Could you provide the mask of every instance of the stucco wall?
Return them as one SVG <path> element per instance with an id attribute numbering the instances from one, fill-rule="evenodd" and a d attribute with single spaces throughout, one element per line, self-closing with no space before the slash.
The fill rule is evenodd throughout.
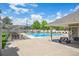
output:
<path id="1" fill-rule="evenodd" d="M 75 26 L 69 26 L 70 30 L 69 33 L 69 37 L 72 41 L 73 37 L 79 37 L 79 27 L 77 26 L 73 27 Z"/>
<path id="2" fill-rule="evenodd" d="M 79 36 L 79 26 L 78 28 L 78 38 Z"/>

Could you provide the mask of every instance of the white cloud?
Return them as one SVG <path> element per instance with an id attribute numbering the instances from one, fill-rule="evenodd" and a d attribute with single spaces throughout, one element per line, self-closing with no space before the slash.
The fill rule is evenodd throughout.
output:
<path id="1" fill-rule="evenodd" d="M 68 10 L 71 11 L 73 11 L 73 9 Z"/>
<path id="2" fill-rule="evenodd" d="M 68 10 L 72 12 L 79 10 L 79 5 L 78 5 L 73 9 Z"/>
<path id="3" fill-rule="evenodd" d="M 55 21 L 57 19 L 43 19 L 47 21 L 47 23 L 49 23 Z"/>
<path id="4" fill-rule="evenodd" d="M 33 22 L 37 20 L 37 21 L 42 22 L 40 21 L 45 20 L 49 23 L 54 21 L 59 18 L 60 18 L 60 14 L 61 15 L 59 11 L 57 14 L 57 17 L 55 18 L 53 18 L 55 15 L 53 15 L 52 14 L 52 19 L 45 17 L 47 18 L 43 18 L 43 16 L 39 14 L 34 14 L 30 15 L 30 18 L 16 18 L 13 22 L 14 25 L 26 25 L 26 21 L 28 25 L 29 23 L 29 25 L 33 24 Z M 12 17 L 11 16 L 11 18 L 12 18 Z"/>
<path id="5" fill-rule="evenodd" d="M 34 7 L 38 7 L 38 4 L 30 3 L 32 4 L 27 4 L 33 6 Z"/>
<path id="6" fill-rule="evenodd" d="M 33 23 L 31 19 L 29 18 L 14 18 L 16 19 L 12 21 L 13 25 L 31 25 Z"/>
<path id="7" fill-rule="evenodd" d="M 12 21 L 14 17 L 13 16 L 9 16 L 9 17 Z"/>
<path id="8" fill-rule="evenodd" d="M 79 10 L 79 5 L 77 5 L 74 10 L 75 11 Z"/>
<path id="9" fill-rule="evenodd" d="M 37 14 L 32 14 L 31 16 L 32 22 L 36 21 L 37 19 L 40 23 L 42 20 L 43 19 L 41 15 Z"/>
<path id="10" fill-rule="evenodd" d="M 1 19 L 5 18 L 7 16 L 1 16 Z"/>
<path id="11" fill-rule="evenodd" d="M 31 11 L 30 10 L 30 9 L 18 7 L 15 6 L 18 4 L 10 4 L 9 7 L 14 10 L 17 14 L 27 12 Z"/>
<path id="12" fill-rule="evenodd" d="M 22 8 L 24 7 L 28 5 L 28 6 L 37 7 L 38 7 L 38 4 L 30 3 L 25 3 L 27 4 L 21 3 L 9 3 L 9 7 L 14 10 L 17 14 L 27 12 L 29 12 L 33 10 L 28 8 Z M 18 6 L 24 6 L 22 7 L 16 7 Z"/>
<path id="13" fill-rule="evenodd" d="M 34 7 L 38 7 L 38 4 L 34 3 L 9 3 L 9 4 L 17 6 L 19 5 L 24 7 L 28 5 Z"/>
<path id="14" fill-rule="evenodd" d="M 61 12 L 57 12 L 56 15 L 56 19 L 58 19 L 62 17 L 62 16 Z"/>
<path id="15" fill-rule="evenodd" d="M 62 16 L 67 16 L 69 14 L 67 13 L 66 13 Z"/>
<path id="16" fill-rule="evenodd" d="M 47 19 L 51 19 L 55 18 L 55 17 L 54 13 L 53 15 L 49 15 L 48 14 Z"/>
<path id="17" fill-rule="evenodd" d="M 68 15 L 70 13 L 65 13 L 57 12 L 56 14 L 56 18 L 54 19 L 58 19 Z"/>
<path id="18" fill-rule="evenodd" d="M 13 25 L 26 25 L 26 22 L 27 18 L 22 19 L 24 18 L 15 18 L 17 19 L 12 21 Z"/>
<path id="19" fill-rule="evenodd" d="M 31 15 L 31 23 L 33 23 L 34 21 L 36 21 L 36 20 L 40 22 L 42 22 L 42 20 L 46 20 L 47 21 L 47 23 L 49 23 L 55 20 L 55 19 L 53 19 L 53 18 L 55 15 L 51 15 L 50 17 L 48 16 L 46 18 L 43 18 L 43 15 L 40 15 L 40 14 L 33 14 Z M 50 18 L 51 17 L 51 18 Z"/>
<path id="20" fill-rule="evenodd" d="M 23 3 L 10 3 L 8 4 L 16 6 L 20 5 L 21 6 L 25 6 L 25 4 Z"/>
<path id="21" fill-rule="evenodd" d="M 73 9 L 68 10 L 71 12 L 62 14 L 60 11 L 56 13 L 56 19 L 62 18 L 62 17 L 66 16 L 72 12 L 79 10 L 79 5 L 78 5 Z"/>

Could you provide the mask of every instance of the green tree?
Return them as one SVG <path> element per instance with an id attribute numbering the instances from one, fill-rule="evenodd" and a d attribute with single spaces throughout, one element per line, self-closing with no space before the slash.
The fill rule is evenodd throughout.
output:
<path id="1" fill-rule="evenodd" d="M 40 25 L 39 21 L 35 21 L 32 25 L 32 29 L 40 29 Z"/>
<path id="2" fill-rule="evenodd" d="M 61 26 L 60 25 L 59 30 L 64 30 L 64 28 L 65 27 Z"/>
<path id="3" fill-rule="evenodd" d="M 41 24 L 41 29 L 46 29 L 49 28 L 45 25 L 47 25 L 47 21 L 45 20 L 43 20 Z"/>
<path id="4" fill-rule="evenodd" d="M 49 30 L 50 28 L 50 26 L 46 26 L 46 29 Z"/>
<path id="5" fill-rule="evenodd" d="M 52 26 L 52 29 L 60 30 L 64 30 L 64 27 L 62 26 Z"/>
<path id="6" fill-rule="evenodd" d="M 4 19 L 3 17 L 3 23 L 6 25 L 12 25 L 11 20 L 9 17 L 5 17 Z"/>

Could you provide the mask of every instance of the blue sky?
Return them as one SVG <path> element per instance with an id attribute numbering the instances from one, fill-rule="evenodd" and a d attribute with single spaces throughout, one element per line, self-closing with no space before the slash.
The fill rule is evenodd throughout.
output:
<path id="1" fill-rule="evenodd" d="M 36 20 L 38 20 L 40 23 L 42 20 L 46 20 L 48 23 L 53 21 L 59 18 L 61 18 L 75 11 L 77 11 L 78 8 L 79 10 L 79 4 L 77 3 L 38 3 L 40 4 L 37 3 L 33 4 L 35 3 L 32 4 L 28 3 L 30 4 L 25 3 L 27 4 L 19 3 L 20 4 L 16 3 L 11 4 L 13 3 L 1 3 L 0 6 L 0 10 L 1 8 L 3 12 L 2 15 L 1 13 L 2 17 L 8 16 L 12 19 L 12 23 L 15 25 L 25 25 L 27 21 L 30 25 L 31 24 Z"/>

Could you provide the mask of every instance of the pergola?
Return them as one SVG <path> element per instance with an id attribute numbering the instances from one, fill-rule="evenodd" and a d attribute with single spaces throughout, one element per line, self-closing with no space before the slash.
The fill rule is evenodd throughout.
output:
<path id="1" fill-rule="evenodd" d="M 27 30 L 21 29 L 19 28 L 24 26 L 12 25 L 5 25 L 5 29 L 3 29 L 4 24 L 1 20 L 0 18 L 0 55 L 2 55 L 1 51 L 2 47 L 2 32 L 19 32 L 17 33 L 22 32 L 27 32 Z M 20 37 L 21 37 L 21 36 L 20 35 Z"/>
<path id="2" fill-rule="evenodd" d="M 2 29 L 3 23 L 2 25 L 1 16 L 0 18 L 0 56 L 1 54 L 2 45 L 2 41 L 1 37 L 2 39 L 2 35 L 1 32 L 2 34 Z"/>
<path id="3" fill-rule="evenodd" d="M 48 24 L 50 26 L 65 26 L 63 27 L 68 28 L 68 29 L 70 32 L 70 28 L 73 27 L 79 27 L 79 26 L 76 25 L 74 26 L 69 26 L 73 24 L 78 24 L 79 25 L 79 10 L 78 10 L 65 16 L 59 19 L 58 19 L 55 21 Z M 51 37 L 51 39 L 52 39 L 52 38 Z"/>

